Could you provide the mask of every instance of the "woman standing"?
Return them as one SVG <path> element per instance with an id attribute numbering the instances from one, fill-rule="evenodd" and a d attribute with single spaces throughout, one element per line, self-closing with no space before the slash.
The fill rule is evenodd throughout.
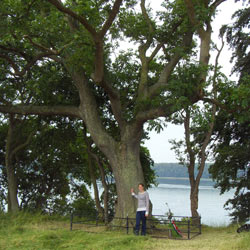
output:
<path id="1" fill-rule="evenodd" d="M 141 220 L 142 222 L 141 236 L 142 235 L 146 236 L 146 217 L 148 216 L 149 212 L 149 196 L 148 192 L 144 190 L 144 184 L 140 183 L 138 186 L 139 191 L 137 195 L 134 193 L 134 189 L 132 188 L 131 187 L 131 192 L 132 196 L 138 199 L 138 206 L 136 214 L 136 223 L 135 234 L 138 235 L 139 235 L 140 225 Z"/>

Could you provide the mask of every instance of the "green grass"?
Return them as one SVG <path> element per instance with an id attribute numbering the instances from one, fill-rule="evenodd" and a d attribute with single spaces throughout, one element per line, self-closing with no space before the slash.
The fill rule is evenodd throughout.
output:
<path id="1" fill-rule="evenodd" d="M 202 230 L 202 235 L 196 237 L 190 240 L 178 240 L 156 239 L 149 236 L 144 237 L 131 235 L 126 235 L 125 233 L 113 231 L 104 231 L 104 228 L 98 229 L 96 228 L 95 232 L 89 233 L 82 230 L 69 231 L 69 220 L 64 218 L 56 217 L 44 216 L 37 214 L 29 214 L 22 213 L 15 215 L 0 215 L 0 250 L 12 250 L 16 249 L 31 250 L 66 249 L 102 250 L 123 249 L 135 250 L 147 249 L 189 250 L 203 249 L 220 250 L 250 250 L 250 233 L 246 232 L 236 233 L 237 226 L 223 227 L 210 227 L 204 226 Z"/>

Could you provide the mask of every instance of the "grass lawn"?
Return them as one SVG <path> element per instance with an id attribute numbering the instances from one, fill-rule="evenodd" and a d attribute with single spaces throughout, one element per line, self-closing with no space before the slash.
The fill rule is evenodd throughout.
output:
<path id="1" fill-rule="evenodd" d="M 102 232 L 95 232 L 89 233 L 82 230 L 69 231 L 69 220 L 64 219 L 57 217 L 53 217 L 20 213 L 17 215 L 0 215 L 0 250 L 14 250 L 18 249 L 29 250 L 64 249 L 91 249 L 95 250 L 128 249 L 143 249 L 158 250 L 162 249 L 185 250 L 193 249 L 230 250 L 250 250 L 250 232 L 243 232 L 239 234 L 236 232 L 237 226 L 221 227 L 210 227 L 204 226 L 202 229 L 202 234 L 190 240 L 173 240 L 152 238 L 149 236 L 143 237 L 141 236 L 127 235 L 125 233 L 113 231 L 106 231 L 102 228 Z"/>

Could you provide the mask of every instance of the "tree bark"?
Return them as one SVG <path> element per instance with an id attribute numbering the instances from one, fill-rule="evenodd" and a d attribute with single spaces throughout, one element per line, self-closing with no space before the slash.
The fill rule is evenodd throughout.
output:
<path id="1" fill-rule="evenodd" d="M 188 169 L 189 173 L 190 187 L 191 185 L 190 196 L 190 201 L 191 215 L 193 218 L 198 217 L 199 217 L 198 208 L 198 202 L 199 188 L 199 184 L 200 180 L 195 179 L 194 172 L 194 164 L 193 166 L 189 166 Z"/>
<path id="2" fill-rule="evenodd" d="M 17 139 L 16 137 L 16 133 L 20 133 L 20 131 L 22 128 L 17 126 L 17 125 L 22 123 L 22 121 L 14 118 L 14 117 L 11 113 L 9 120 L 9 125 L 7 137 L 6 142 L 5 163 L 7 172 L 8 190 L 8 211 L 11 212 L 16 212 L 19 210 L 18 195 L 18 190 L 17 177 L 15 171 L 15 167 L 17 160 L 18 162 L 17 158 L 14 160 L 16 153 L 26 147 L 30 142 L 33 136 L 33 133 L 30 133 L 27 138 L 26 141 L 22 142 L 22 141 Z"/>
<path id="3" fill-rule="evenodd" d="M 195 183 L 195 185 L 193 186 L 191 186 L 190 197 L 191 212 L 192 220 L 192 224 L 195 225 L 199 225 L 200 221 L 199 216 L 200 218 L 198 211 L 198 203 L 199 187 L 199 183 Z M 199 182 L 198 180 L 197 182 Z"/>
<path id="4" fill-rule="evenodd" d="M 192 218 L 196 218 L 199 217 L 199 214 L 197 210 L 198 210 L 198 198 L 199 190 L 196 186 L 196 185 L 192 186 L 191 185 L 190 198 L 191 212 Z"/>
<path id="5" fill-rule="evenodd" d="M 8 205 L 8 212 L 13 212 L 15 213 L 19 211 L 19 205 L 17 195 L 17 181 L 15 173 L 14 168 L 12 165 L 9 165 L 5 167 L 7 167 L 7 171 L 8 189 L 8 198 L 9 196 L 8 202 L 10 202 Z"/>
<path id="6" fill-rule="evenodd" d="M 143 172 L 140 161 L 139 152 L 139 141 L 137 145 L 121 144 L 118 150 L 117 154 L 118 156 L 116 161 L 111 161 L 111 167 L 112 167 L 115 179 L 118 199 L 117 200 L 117 204 L 115 213 L 116 217 L 120 217 L 125 218 L 126 216 L 133 217 L 136 211 L 136 203 L 131 194 L 131 188 L 137 189 L 139 183 L 144 183 L 144 177 Z"/>
<path id="7" fill-rule="evenodd" d="M 14 164 L 13 166 L 13 161 L 12 146 L 11 148 L 13 137 L 13 121 L 12 116 L 9 121 L 9 126 L 6 143 L 5 166 L 6 165 L 7 172 L 8 190 L 8 212 L 17 212 L 19 209 L 19 207 L 17 195 L 17 179 L 15 173 Z"/>

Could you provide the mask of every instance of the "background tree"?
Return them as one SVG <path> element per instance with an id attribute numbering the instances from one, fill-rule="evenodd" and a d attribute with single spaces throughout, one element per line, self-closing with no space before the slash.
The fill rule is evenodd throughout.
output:
<path id="1" fill-rule="evenodd" d="M 32 190 L 38 190 L 38 186 L 34 186 L 36 182 L 46 176 L 46 165 L 40 166 L 40 175 L 33 174 L 34 179 L 32 180 L 34 185 L 27 185 L 32 175 L 31 172 L 37 172 L 33 169 L 35 160 L 36 165 L 42 164 L 41 159 L 47 159 L 47 155 L 39 158 L 42 146 L 33 142 L 32 147 L 28 144 L 36 137 L 42 139 L 38 134 L 47 129 L 47 125 L 37 116 L 26 116 L 10 114 L 3 119 L 1 126 L 5 127 L 8 126 L 8 130 L 3 141 L 6 145 L 4 147 L 3 152 L 5 156 L 5 162 L 2 162 L 3 168 L 3 174 L 6 174 L 8 187 L 8 211 L 17 212 L 19 207 L 18 201 L 18 189 L 23 192 L 19 194 L 21 201 L 21 208 L 32 208 L 31 200 L 35 201 L 33 209 L 36 208 L 42 210 L 45 202 L 47 198 L 45 194 L 45 189 L 41 190 L 42 186 L 47 188 L 46 192 L 50 192 L 51 184 L 53 187 L 53 181 L 49 184 L 49 178 L 40 183 L 40 189 L 36 195 Z M 40 68 L 39 73 L 34 66 L 32 73 L 28 74 L 21 78 L 11 77 L 7 77 L 9 68 L 3 68 L 1 83 L 1 101 L 9 106 L 15 103 L 19 103 L 23 105 L 28 105 L 37 104 L 41 99 L 45 103 L 53 104 L 56 101 L 62 101 L 66 102 L 73 94 L 65 88 L 61 91 L 56 89 L 56 84 L 62 86 L 61 81 L 67 82 L 64 72 L 60 72 L 60 78 L 53 77 L 47 82 L 43 77 L 43 73 L 53 76 L 53 72 L 47 71 L 50 67 L 51 63 Z M 31 148 L 38 154 L 37 159 L 27 157 L 28 153 Z M 30 87 L 34 79 L 44 87 L 40 90 L 34 86 Z M 47 123 L 57 123 L 58 127 L 60 121 L 51 121 L 47 120 Z M 50 144 L 44 148 L 53 150 Z M 56 172 L 56 169 L 51 168 L 49 175 L 52 171 Z M 66 131 L 61 127 L 62 133 Z M 51 81 L 55 84 L 51 86 Z M 30 177 L 27 181 L 28 174 Z"/>
<path id="2" fill-rule="evenodd" d="M 28 121 L 23 120 L 16 118 L 11 114 L 9 118 L 8 130 L 7 135 L 6 141 L 5 160 L 5 164 L 7 176 L 8 186 L 8 212 L 17 212 L 19 208 L 18 199 L 18 185 L 17 176 L 16 172 L 18 171 L 18 166 L 20 163 L 20 152 L 23 152 L 24 148 L 29 144 L 34 132 L 31 125 Z"/>
<path id="3" fill-rule="evenodd" d="M 225 205 L 228 209 L 233 210 L 231 213 L 233 220 L 246 221 L 250 216 L 249 212 L 250 202 L 250 153 L 250 129 L 249 124 L 250 114 L 249 110 L 250 104 L 250 90 L 249 86 L 250 78 L 249 27 L 250 17 L 250 7 L 238 11 L 233 15 L 234 21 L 233 25 L 227 27 L 223 27 L 222 33 L 226 33 L 228 43 L 233 51 L 232 61 L 235 62 L 232 72 L 239 74 L 239 80 L 223 87 L 225 89 L 219 97 L 220 102 L 223 102 L 225 108 L 220 110 L 218 117 L 216 121 L 215 129 L 218 142 L 214 146 L 214 153 L 215 161 L 210 170 L 213 178 L 216 182 L 216 186 L 220 188 L 222 193 L 235 188 L 235 193 L 233 198 L 228 200 Z"/>
<path id="4" fill-rule="evenodd" d="M 6 164 L 6 161 L 1 161 L 2 168 L 1 183 L 2 198 L 3 204 L 7 203 L 10 211 L 12 206 L 5 193 L 8 186 L 14 186 L 14 196 L 18 209 L 18 198 L 20 202 L 20 209 L 24 209 L 33 211 L 36 210 L 44 212 L 58 212 L 62 213 L 69 212 L 69 200 L 68 196 L 72 196 L 70 186 L 78 187 L 70 181 L 68 175 L 78 172 L 75 178 L 91 185 L 85 165 L 84 160 L 81 155 L 83 153 L 76 150 L 79 146 L 78 137 L 79 124 L 75 121 L 69 119 L 54 116 L 53 120 L 36 116 L 24 116 L 11 114 L 11 122 L 8 122 L 7 116 L 1 120 L 1 129 L 2 142 L 8 145 L 1 146 L 1 154 L 11 162 L 12 178 L 7 178 L 8 170 L 10 164 Z M 55 75 L 53 70 L 57 66 L 51 62 L 42 66 L 38 72 L 36 67 L 33 67 L 33 71 L 22 78 L 3 78 L 1 84 L 2 95 L 1 96 L 3 102 L 10 106 L 13 103 L 17 103 L 35 105 L 42 101 L 44 104 L 51 105 L 62 102 L 66 104 L 73 99 L 77 103 L 77 96 L 74 96 L 75 92 L 66 88 L 58 89 L 58 86 L 67 85 L 68 79 L 63 71 L 59 71 L 59 74 Z M 41 89 L 38 89 L 34 82 L 41 85 Z M 2 70 L 6 74 L 7 68 Z M 44 78 L 49 75 L 49 79 Z M 9 134 L 6 129 L 8 127 Z M 78 168 L 82 170 L 74 170 Z"/>
<path id="5" fill-rule="evenodd" d="M 199 218 L 198 207 L 199 184 L 205 168 L 206 161 L 211 153 L 208 148 L 213 138 L 213 133 L 217 112 L 217 108 L 215 103 L 210 104 L 202 103 L 198 104 L 195 104 L 187 108 L 179 114 L 175 115 L 173 121 L 178 124 L 183 124 L 184 126 L 185 139 L 180 141 L 172 140 L 171 142 L 176 153 L 177 157 L 181 164 L 187 167 L 188 171 L 191 190 L 190 191 L 190 201 L 192 218 Z M 213 100 L 217 100 L 218 92 L 218 85 L 227 84 L 228 80 L 219 71 L 218 61 L 222 50 L 224 46 L 223 36 L 222 38 L 222 45 L 219 50 L 216 46 L 217 54 L 214 67 L 212 74 L 207 82 L 207 87 L 203 89 L 207 92 L 205 96 L 210 96 Z M 178 76 L 186 79 L 190 76 L 184 73 L 179 73 Z M 186 71 L 189 73 L 192 71 Z"/>
<path id="6" fill-rule="evenodd" d="M 146 121 L 155 119 L 161 116 L 166 117 L 188 105 L 196 102 L 203 97 L 203 85 L 206 81 L 212 30 L 211 23 L 217 7 L 223 0 L 196 2 L 190 0 L 180 1 L 165 4 L 166 11 L 159 14 L 159 23 L 145 6 L 145 0 L 141 0 L 139 13 L 133 8 L 137 1 L 124 1 L 120 0 L 96 2 L 90 1 L 72 1 L 62 2 L 58 0 L 16 2 L 10 5 L 9 1 L 3 0 L 0 8 L 1 26 L 6 28 L 1 30 L 1 39 L 0 56 L 2 60 L 1 67 L 9 66 L 8 77 L 22 77 L 32 72 L 34 67 L 38 68 L 45 64 L 49 64 L 53 60 L 58 67 L 49 66 L 54 75 L 60 74 L 62 69 L 66 70 L 72 82 L 67 85 L 78 93 L 77 102 L 64 103 L 59 101 L 54 105 L 47 106 L 41 101 L 39 105 L 26 106 L 22 105 L 6 106 L 3 102 L 0 106 L 0 111 L 4 113 L 34 114 L 41 115 L 60 115 L 79 118 L 83 120 L 95 144 L 103 153 L 108 160 L 114 174 L 118 199 L 116 212 L 120 218 L 135 212 L 129 189 L 145 181 L 140 160 L 140 145 L 143 134 L 143 126 Z M 192 81 L 183 86 L 181 82 L 173 81 L 171 77 L 176 68 L 177 64 L 181 65 L 193 55 L 196 47 L 193 38 L 194 33 L 198 34 L 199 44 L 199 57 L 196 65 L 198 69 Z M 112 54 L 122 37 L 130 40 L 137 49 L 124 61 L 123 51 L 114 59 Z M 117 137 L 113 137 L 106 120 L 116 125 Z M 160 50 L 164 51 L 164 56 L 156 57 Z"/>
<path id="7" fill-rule="evenodd" d="M 79 153 L 81 146 L 78 141 L 78 126 L 72 121 L 62 118 L 56 120 L 42 121 L 44 126 L 40 126 L 30 141 L 28 145 L 20 151 L 16 153 L 17 162 L 15 172 L 16 182 L 20 204 L 20 209 L 25 210 L 64 214 L 74 211 L 75 202 L 77 205 L 77 210 L 84 209 L 95 211 L 95 205 L 88 193 L 87 185 L 91 186 L 87 165 L 84 154 Z M 8 184 L 5 164 L 1 161 L 3 175 L 1 176 L 2 188 L 7 188 Z M 85 204 L 81 199 L 86 199 Z M 47 125 L 50 121 L 51 125 Z M 19 135 L 21 131 L 19 127 Z M 80 197 L 81 194 L 85 196 Z"/>

